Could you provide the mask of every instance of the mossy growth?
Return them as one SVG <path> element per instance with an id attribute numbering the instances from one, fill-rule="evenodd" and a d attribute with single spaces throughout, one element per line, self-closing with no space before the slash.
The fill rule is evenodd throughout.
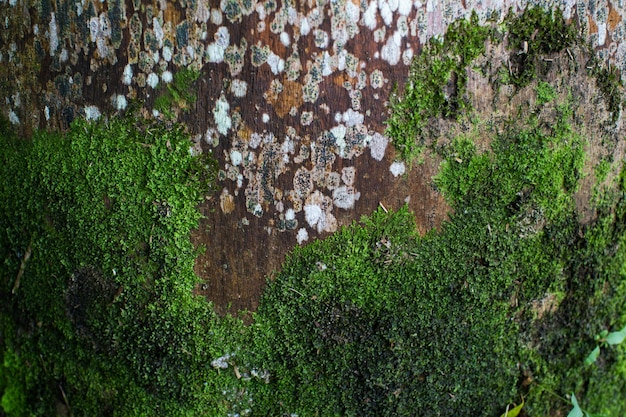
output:
<path id="1" fill-rule="evenodd" d="M 466 94 L 467 74 L 465 69 L 475 58 L 484 53 L 486 41 L 490 33 L 490 28 L 478 25 L 478 17 L 474 11 L 469 20 L 461 19 L 450 25 L 443 39 L 433 37 L 411 64 L 409 80 L 401 94 L 394 90 L 390 98 L 391 117 L 386 121 L 387 127 L 386 132 L 392 139 L 394 145 L 404 159 L 411 160 L 419 156 L 425 144 L 425 134 L 424 129 L 431 118 L 448 117 L 457 117 L 470 105 Z"/>
<path id="2" fill-rule="evenodd" d="M 520 15 L 513 15 L 511 10 L 505 21 L 505 31 L 507 32 L 510 52 L 509 57 L 512 84 L 519 88 L 526 86 L 540 74 L 548 68 L 550 61 L 543 61 L 552 54 L 562 51 L 581 41 L 575 26 L 566 22 L 560 10 L 556 9 L 552 11 L 537 7 L 529 7 Z"/>
<path id="3" fill-rule="evenodd" d="M 595 346 L 594 336 L 605 330 L 616 331 L 626 326 L 626 249 L 623 245 L 626 209 L 623 185 L 615 183 L 600 201 L 597 220 L 584 224 L 575 202 L 585 163 L 586 140 L 575 128 L 578 123 L 569 98 L 561 102 L 546 93 L 546 104 L 555 109 L 555 120 L 547 125 L 532 111 L 526 120 L 513 120 L 492 131 L 487 149 L 475 143 L 485 139 L 468 134 L 455 139 L 441 150 L 444 161 L 434 182 L 453 208 L 449 218 L 438 230 L 419 237 L 411 213 L 405 208 L 390 214 L 379 211 L 329 238 L 296 250 L 287 260 L 281 272 L 268 285 L 253 324 L 253 351 L 246 363 L 270 371 L 270 383 L 254 382 L 249 386 L 255 401 L 255 411 L 262 415 L 351 415 L 500 416 L 510 404 L 523 402 L 525 416 L 564 416 L 574 407 L 568 396 L 574 392 L 583 410 L 610 416 L 624 415 L 626 407 L 620 394 L 625 388 L 626 351 L 622 345 L 605 348 L 597 362 L 589 367 L 583 362 Z"/>
<path id="4" fill-rule="evenodd" d="M 195 92 L 194 84 L 201 74 L 197 71 L 189 68 L 182 68 L 173 74 L 173 78 L 171 83 L 166 84 L 160 95 L 154 101 L 154 108 L 169 118 L 173 118 L 175 113 L 175 109 L 179 109 L 186 113 L 194 106 L 197 99 Z"/>
<path id="5" fill-rule="evenodd" d="M 231 350 L 229 331 L 236 336 L 241 322 L 218 318 L 204 298 L 191 295 L 198 279 L 192 270 L 196 253 L 189 239 L 190 228 L 196 227 L 199 217 L 196 206 L 205 188 L 201 183 L 213 181 L 213 163 L 190 154 L 190 141 L 181 127 L 169 128 L 131 116 L 92 123 L 76 120 L 67 134 L 39 132 L 30 140 L 14 137 L 4 124 L 0 134 L 0 201 L 0 223 L 4 226 L 0 232 L 0 295 L 4 301 L 0 307 L 0 349 L 3 359 L 0 368 L 1 406 L 7 416 L 54 415 L 60 410 L 73 415 L 224 415 L 227 400 L 224 395 L 237 380 L 210 367 L 211 360 Z"/>

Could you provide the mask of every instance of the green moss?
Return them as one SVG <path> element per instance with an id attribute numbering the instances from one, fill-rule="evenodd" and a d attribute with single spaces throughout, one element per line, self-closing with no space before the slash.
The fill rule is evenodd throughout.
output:
<path id="1" fill-rule="evenodd" d="M 174 108 L 180 109 L 184 112 L 188 112 L 195 103 L 197 98 L 194 89 L 194 84 L 200 75 L 200 72 L 187 68 L 183 68 L 174 74 L 172 82 L 165 85 L 164 90 L 154 101 L 154 108 L 163 114 L 171 118 L 174 117 Z"/>
<path id="2" fill-rule="evenodd" d="M 509 46 L 510 52 L 509 59 L 511 66 L 511 80 L 514 85 L 519 88 L 526 86 L 534 79 L 548 69 L 549 61 L 542 61 L 545 56 L 562 51 L 578 42 L 578 36 L 573 25 L 567 24 L 560 10 L 556 9 L 552 11 L 537 7 L 529 7 L 522 14 L 515 16 L 510 12 L 507 18 L 506 30 L 509 35 Z"/>
<path id="3" fill-rule="evenodd" d="M 386 133 L 391 137 L 395 147 L 399 150 L 402 157 L 409 160 L 419 156 L 426 140 L 425 128 L 430 118 L 437 117 L 456 117 L 469 107 L 469 101 L 466 95 L 467 74 L 466 67 L 485 50 L 485 42 L 490 32 L 489 28 L 478 25 L 478 17 L 474 12 L 469 20 L 460 20 L 451 25 L 442 40 L 434 38 L 430 41 L 412 63 L 409 76 L 410 80 L 401 94 L 394 92 L 390 98 L 392 114 L 386 122 L 387 126 Z"/>
<path id="4" fill-rule="evenodd" d="M 191 295 L 198 279 L 193 272 L 195 253 L 189 238 L 190 229 L 197 226 L 199 215 L 195 207 L 202 195 L 202 182 L 212 179 L 214 165 L 189 155 L 190 142 L 180 127 L 168 128 L 132 117 L 92 123 L 77 120 L 66 135 L 40 132 L 30 141 L 18 139 L 4 130 L 0 136 L 2 143 L 0 176 L 2 196 L 0 246 L 3 264 L 0 274 L 0 292 L 5 302 L 0 308 L 3 391 L 2 406 L 7 415 L 54 415 L 57 401 L 80 415 L 197 415 L 202 410 L 223 416 L 227 402 L 222 392 L 237 380 L 229 374 L 220 374 L 210 366 L 211 360 L 233 350 L 228 332 L 237 332 L 237 320 L 223 326 L 204 299 Z"/>
<path id="5" fill-rule="evenodd" d="M 555 99 L 557 96 L 555 89 L 548 83 L 544 81 L 539 81 L 536 89 L 537 99 L 537 104 L 542 105 L 548 103 Z"/>

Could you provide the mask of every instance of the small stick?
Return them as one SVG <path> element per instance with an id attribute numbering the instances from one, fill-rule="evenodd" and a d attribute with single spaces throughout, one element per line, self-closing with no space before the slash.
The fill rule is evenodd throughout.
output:
<path id="1" fill-rule="evenodd" d="M 566 50 L 569 56 L 572 61 L 574 60 L 573 56 L 569 49 L 570 48 L 566 48 Z"/>
<path id="2" fill-rule="evenodd" d="M 298 291 L 292 288 L 289 288 L 290 290 L 303 297 L 304 297 L 304 295 Z"/>
<path id="3" fill-rule="evenodd" d="M 32 252 L 32 236 L 31 239 L 26 251 L 24 257 L 21 262 L 20 268 L 17 275 L 14 285 L 12 289 L 12 294 L 16 293 L 19 287 L 21 278 L 25 272 L 26 264 L 30 257 Z"/>
<path id="4" fill-rule="evenodd" d="M 386 207 L 381 203 L 383 202 L 379 202 L 379 206 L 383 209 L 385 213 L 388 213 L 388 211 Z"/>

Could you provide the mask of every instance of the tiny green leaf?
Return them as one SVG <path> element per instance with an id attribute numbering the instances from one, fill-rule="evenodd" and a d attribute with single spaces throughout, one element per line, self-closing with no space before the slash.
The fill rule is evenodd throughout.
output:
<path id="1" fill-rule="evenodd" d="M 587 357 L 584 362 L 585 365 L 588 366 L 594 363 L 597 359 L 600 353 L 600 348 L 601 347 L 597 346 L 596 347 Z"/>
<path id="2" fill-rule="evenodd" d="M 577 400 L 574 393 L 572 393 L 571 396 L 571 402 L 573 406 L 573 408 L 569 413 L 567 417 L 582 417 L 584 416 L 582 411 L 578 404 Z"/>
<path id="3" fill-rule="evenodd" d="M 620 330 L 621 331 L 613 332 L 609 333 L 606 337 L 606 340 L 607 344 L 612 345 L 616 345 L 622 343 L 626 337 L 626 325 L 625 327 Z"/>
<path id="4" fill-rule="evenodd" d="M 524 401 L 522 400 L 521 404 L 510 410 L 506 411 L 500 416 L 503 417 L 517 417 L 521 411 L 524 405 Z"/>

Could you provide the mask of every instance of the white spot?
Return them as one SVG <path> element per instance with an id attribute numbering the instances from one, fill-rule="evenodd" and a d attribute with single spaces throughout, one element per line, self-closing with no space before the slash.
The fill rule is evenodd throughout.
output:
<path id="1" fill-rule="evenodd" d="M 58 36 L 58 27 L 56 21 L 55 14 L 53 11 L 51 14 L 51 20 L 49 24 L 50 49 L 50 56 L 54 56 L 59 43 Z"/>
<path id="2" fill-rule="evenodd" d="M 280 73 L 284 70 L 285 62 L 284 60 L 277 55 L 275 53 L 271 52 L 268 57 L 267 60 L 267 64 L 269 65 L 272 72 L 275 75 Z"/>
<path id="3" fill-rule="evenodd" d="M 16 113 L 12 110 L 10 111 L 9 112 L 9 120 L 12 124 L 16 125 L 20 124 L 20 122 L 19 118 Z"/>
<path id="4" fill-rule="evenodd" d="M 344 158 L 345 155 L 345 147 L 346 149 L 345 135 L 347 130 L 345 125 L 341 124 L 331 129 L 331 132 L 335 138 L 335 143 L 339 149 L 339 155 Z"/>
<path id="5" fill-rule="evenodd" d="M 381 2 L 383 3 L 379 5 L 380 10 L 380 14 L 386 26 L 390 26 L 392 24 L 393 20 L 393 13 L 387 2 Z"/>
<path id="6" fill-rule="evenodd" d="M 97 120 L 101 115 L 100 111 L 99 111 L 98 107 L 94 106 L 95 105 L 89 105 L 91 106 L 87 106 L 84 108 L 85 116 L 86 120 Z"/>
<path id="7" fill-rule="evenodd" d="M 40 35 L 39 34 L 39 27 L 36 23 L 35 26 L 34 24 L 32 28 L 33 30 L 33 34 L 36 36 Z"/>
<path id="8" fill-rule="evenodd" d="M 270 116 L 266 113 L 265 112 L 262 116 L 262 119 L 263 123 L 268 123 L 270 119 Z"/>
<path id="9" fill-rule="evenodd" d="M 47 121 L 49 121 L 50 117 L 50 110 L 48 106 L 45 106 L 44 109 L 44 115 Z"/>
<path id="10" fill-rule="evenodd" d="M 152 112 L 153 117 L 157 118 L 160 114 L 160 113 L 157 109 L 153 109 Z"/>
<path id="11" fill-rule="evenodd" d="M 206 51 L 207 56 L 210 63 L 219 63 L 223 62 L 225 50 L 226 49 L 214 42 L 208 45 Z"/>
<path id="12" fill-rule="evenodd" d="M 167 84 L 173 81 L 173 76 L 171 72 L 169 71 L 164 71 L 161 76 L 161 80 L 165 83 Z"/>
<path id="13" fill-rule="evenodd" d="M 305 36 L 309 34 L 310 32 L 310 28 L 308 20 L 306 17 L 303 17 L 300 22 L 300 34 L 303 36 Z"/>
<path id="14" fill-rule="evenodd" d="M 127 106 L 127 100 L 125 96 L 123 95 L 117 95 L 113 97 L 114 107 L 118 110 L 124 110 Z"/>
<path id="15" fill-rule="evenodd" d="M 403 16 L 407 16 L 410 14 L 412 6 L 412 0 L 399 0 L 398 3 L 398 13 Z"/>
<path id="16" fill-rule="evenodd" d="M 232 125 L 232 121 L 228 113 L 230 108 L 229 104 L 226 100 L 223 94 L 218 100 L 213 111 L 214 119 L 216 126 L 218 132 L 223 135 L 227 134 Z"/>
<path id="17" fill-rule="evenodd" d="M 363 15 L 362 24 L 368 27 L 368 29 L 373 30 L 376 28 L 377 22 L 376 12 L 377 12 L 377 1 L 371 1 L 367 9 Z"/>
<path id="18" fill-rule="evenodd" d="M 213 360 L 211 363 L 211 366 L 217 369 L 227 369 L 229 365 L 228 360 L 231 356 L 230 354 L 227 354 L 223 356 Z"/>
<path id="19" fill-rule="evenodd" d="M 598 46 L 602 46 L 605 44 L 607 31 L 606 23 L 597 22 L 598 32 Z"/>
<path id="20" fill-rule="evenodd" d="M 230 157 L 231 163 L 235 166 L 239 166 L 241 163 L 243 158 L 241 152 L 237 151 L 238 150 L 234 150 L 230 153 Z"/>
<path id="21" fill-rule="evenodd" d="M 355 203 L 360 197 L 360 193 L 355 191 L 353 187 L 341 186 L 333 190 L 333 204 L 337 207 L 343 209 L 349 209 L 353 208 Z"/>
<path id="22" fill-rule="evenodd" d="M 12 7 L 16 6 L 17 2 L 17 0 L 9 0 L 9 5 Z"/>
<path id="23" fill-rule="evenodd" d="M 59 58 L 62 63 L 66 62 L 68 59 L 68 52 L 66 48 L 63 48 L 61 51 Z"/>
<path id="24" fill-rule="evenodd" d="M 154 73 L 150 73 L 148 76 L 146 81 L 149 86 L 154 89 L 155 88 L 156 88 L 159 82 L 159 77 Z"/>
<path id="25" fill-rule="evenodd" d="M 390 167 L 390 171 L 394 177 L 397 177 L 405 173 L 405 166 L 404 162 L 400 161 L 396 161 L 392 163 Z"/>
<path id="26" fill-rule="evenodd" d="M 388 0 L 387 2 L 391 11 L 394 12 L 398 9 L 398 0 Z"/>
<path id="27" fill-rule="evenodd" d="M 300 228 L 297 233 L 297 240 L 298 244 L 302 245 L 303 243 L 304 242 L 308 240 L 309 236 L 307 230 L 304 228 Z"/>
<path id="28" fill-rule="evenodd" d="M 347 1 L 346 3 L 346 7 L 345 11 L 349 21 L 352 23 L 356 24 L 359 20 L 360 14 L 360 10 L 358 5 L 353 3 L 352 1 Z"/>
<path id="29" fill-rule="evenodd" d="M 362 124 L 364 120 L 364 115 L 361 113 L 357 112 L 352 109 L 348 109 L 343 115 L 343 122 L 347 125 L 345 126 L 351 127 L 360 124 Z"/>
<path id="30" fill-rule="evenodd" d="M 168 46 L 164 46 L 162 50 L 162 55 L 163 59 L 167 62 L 170 62 L 172 58 L 173 53 L 171 48 Z"/>
<path id="31" fill-rule="evenodd" d="M 210 17 L 211 23 L 218 26 L 221 25 L 222 21 L 222 13 L 220 9 L 214 8 L 211 11 L 211 15 Z"/>
<path id="32" fill-rule="evenodd" d="M 153 17 L 153 21 L 152 19 L 154 33 L 158 43 L 159 48 L 163 46 L 163 42 L 164 38 L 165 35 L 163 30 L 157 17 Z M 165 53 L 165 48 L 171 49 L 170 48 L 166 47 L 165 47 L 163 47 Z M 171 50 L 170 51 L 170 58 L 171 56 Z"/>
<path id="33" fill-rule="evenodd" d="M 125 85 L 130 85 L 132 82 L 133 72 L 131 64 L 127 64 L 124 69 L 123 73 L 122 82 Z"/>
<path id="34" fill-rule="evenodd" d="M 285 214 L 285 218 L 287 221 L 291 221 L 295 219 L 295 213 L 293 209 L 291 208 L 287 210 Z"/>
<path id="35" fill-rule="evenodd" d="M 396 65 L 400 61 L 401 53 L 400 48 L 401 40 L 401 36 L 399 32 L 395 32 L 393 36 L 389 37 L 387 41 L 381 50 L 381 58 L 386 61 L 391 65 Z"/>
<path id="36" fill-rule="evenodd" d="M 377 132 L 372 135 L 372 137 L 369 145 L 372 158 L 380 162 L 384 157 L 387 145 L 389 141 L 387 137 Z"/>
<path id="37" fill-rule="evenodd" d="M 312 229 L 320 220 L 323 214 L 320 206 L 315 204 L 313 205 L 305 205 L 304 208 L 305 215 L 305 219 Z"/>
<path id="38" fill-rule="evenodd" d="M 290 38 L 288 33 L 286 32 L 282 32 L 280 35 L 280 40 L 283 45 L 287 47 L 290 43 Z"/>
<path id="39" fill-rule="evenodd" d="M 239 98 L 244 97 L 246 96 L 247 92 L 247 82 L 238 79 L 234 79 L 231 83 L 230 89 L 234 96 Z"/>
<path id="40" fill-rule="evenodd" d="M 214 34 L 214 38 L 217 44 L 225 49 L 229 46 L 230 39 L 230 35 L 227 27 L 222 26 L 220 27 L 219 27 L 215 35 Z"/>
<path id="41" fill-rule="evenodd" d="M 402 57 L 403 64 L 408 66 L 409 65 L 411 64 L 413 57 L 414 54 L 412 48 L 408 48 L 403 52 Z"/>

